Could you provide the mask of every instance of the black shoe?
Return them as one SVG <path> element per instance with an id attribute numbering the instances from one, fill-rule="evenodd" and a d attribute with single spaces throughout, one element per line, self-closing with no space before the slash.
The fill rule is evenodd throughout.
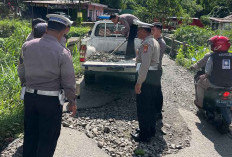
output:
<path id="1" fill-rule="evenodd" d="M 132 138 L 137 142 L 150 142 L 150 138 L 148 137 L 141 136 L 141 134 L 137 133 L 133 134 L 131 134 Z"/>

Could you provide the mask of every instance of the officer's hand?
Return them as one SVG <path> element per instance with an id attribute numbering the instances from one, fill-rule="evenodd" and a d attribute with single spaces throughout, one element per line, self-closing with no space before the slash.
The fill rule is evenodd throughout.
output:
<path id="1" fill-rule="evenodd" d="M 114 31 L 114 34 L 121 34 L 121 32 L 119 31 Z"/>
<path id="2" fill-rule="evenodd" d="M 136 83 L 135 88 L 135 92 L 136 94 L 140 94 L 141 92 L 141 84 Z"/>
<path id="3" fill-rule="evenodd" d="M 70 104 L 69 102 L 68 106 L 68 110 L 73 113 L 70 115 L 73 117 L 77 116 L 76 115 L 77 111 L 77 106 L 74 104 Z"/>

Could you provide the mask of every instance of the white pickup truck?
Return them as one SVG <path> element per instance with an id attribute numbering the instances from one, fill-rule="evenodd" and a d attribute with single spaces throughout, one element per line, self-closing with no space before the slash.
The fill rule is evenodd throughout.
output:
<path id="1" fill-rule="evenodd" d="M 112 52 L 115 48 L 116 48 L 127 39 L 127 38 L 120 34 L 114 34 L 115 31 L 123 29 L 124 26 L 119 24 L 117 25 L 113 24 L 110 20 L 104 20 L 100 21 L 97 21 L 93 27 L 89 34 L 89 37 L 83 38 L 81 42 L 80 53 L 80 61 L 84 63 L 82 65 L 84 68 L 84 79 L 86 84 L 93 83 L 95 79 L 95 74 L 102 73 L 121 73 L 125 74 L 134 75 L 136 74 L 136 69 L 135 58 L 127 60 L 125 58 L 125 54 L 127 42 L 126 42 L 114 53 L 114 57 L 115 57 L 119 60 L 115 61 L 105 61 L 93 60 L 95 59 L 88 60 L 88 58 L 92 55 L 97 52 L 101 54 L 101 53 L 105 55 L 107 52 L 110 56 Z M 141 40 L 137 38 L 135 38 L 135 50 L 140 46 Z"/>

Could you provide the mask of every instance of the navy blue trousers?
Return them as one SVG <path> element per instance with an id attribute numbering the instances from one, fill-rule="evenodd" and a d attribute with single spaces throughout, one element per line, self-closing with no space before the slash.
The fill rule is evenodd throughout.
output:
<path id="1" fill-rule="evenodd" d="M 62 107 L 59 102 L 58 97 L 50 96 L 45 96 L 34 94 L 28 93 L 26 92 L 24 99 L 24 134 L 23 153 L 23 157 L 52 157 L 54 153 L 60 133 L 61 127 L 62 111 Z"/>
<path id="2" fill-rule="evenodd" d="M 147 138 L 148 137 L 152 137 L 150 136 L 154 135 L 156 127 L 156 114 L 157 106 L 159 102 L 158 96 L 159 92 L 159 75 L 158 71 L 149 71 L 147 75 L 147 77 L 144 83 L 142 84 L 141 93 L 136 95 L 137 113 L 138 120 L 139 124 L 140 133 L 141 137 Z"/>

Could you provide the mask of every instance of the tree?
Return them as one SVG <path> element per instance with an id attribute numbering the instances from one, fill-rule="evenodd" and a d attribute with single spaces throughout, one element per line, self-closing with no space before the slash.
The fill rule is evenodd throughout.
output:
<path id="1" fill-rule="evenodd" d="M 108 7 L 118 9 L 122 8 L 121 7 L 121 0 L 100 0 L 98 1 L 102 4 L 108 5 Z"/>
<path id="2" fill-rule="evenodd" d="M 203 15 L 207 15 L 212 11 L 214 7 L 228 7 L 231 13 L 232 9 L 232 1 L 230 0 L 197 0 L 197 4 L 201 5 L 203 8 L 204 9 L 196 14 L 199 17 Z"/>
<path id="3" fill-rule="evenodd" d="M 136 6 L 136 1 L 134 0 L 122 0 L 121 5 L 122 9 L 134 9 L 134 6 Z"/>
<path id="4" fill-rule="evenodd" d="M 142 20 L 148 22 L 153 22 L 154 18 L 161 20 L 170 16 L 180 16 L 184 14 L 184 12 L 179 1 L 180 0 L 137 0 L 137 4 L 134 8 L 135 10 L 135 14 Z"/>
<path id="5" fill-rule="evenodd" d="M 199 3 L 198 5 L 196 0 L 181 0 L 181 5 L 185 13 L 189 15 L 190 17 L 194 17 L 196 13 L 202 11 L 203 9 L 203 8 Z"/>
<path id="6" fill-rule="evenodd" d="M 211 12 L 210 12 L 209 16 L 211 17 L 215 17 L 222 18 L 227 16 L 230 15 L 230 11 L 228 7 L 220 6 L 215 6 Z"/>

